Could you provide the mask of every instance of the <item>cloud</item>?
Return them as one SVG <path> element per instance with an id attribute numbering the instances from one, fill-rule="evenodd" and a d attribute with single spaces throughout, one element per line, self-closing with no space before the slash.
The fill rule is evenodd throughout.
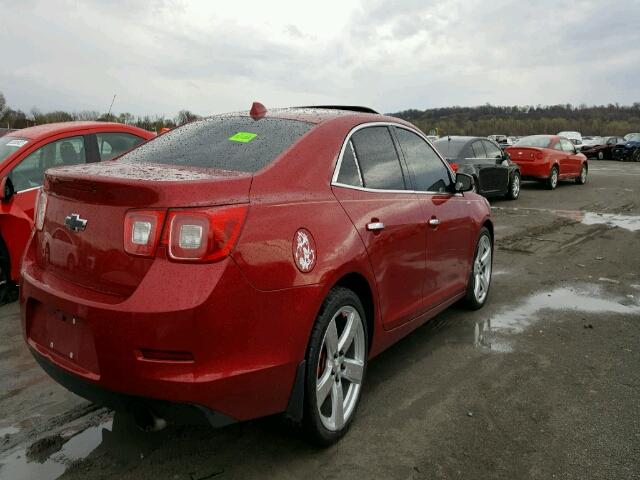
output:
<path id="1" fill-rule="evenodd" d="M 12 46 L 3 53 L 0 88 L 11 105 L 25 109 L 105 110 L 116 93 L 115 111 L 172 115 L 183 107 L 204 114 L 246 109 L 255 98 L 269 106 L 322 103 L 365 104 L 384 111 L 447 105 L 584 103 L 635 102 L 640 98 L 640 1 L 605 2 L 583 0 L 523 2 L 504 0 L 491 2 L 452 0 L 430 1 L 425 0 L 348 2 L 330 0 L 320 3 L 246 1 L 241 3 L 124 0 L 87 2 L 28 0 L 12 3 L 0 0 L 0 10 L 13 12 L 0 31 L 0 43 Z"/>

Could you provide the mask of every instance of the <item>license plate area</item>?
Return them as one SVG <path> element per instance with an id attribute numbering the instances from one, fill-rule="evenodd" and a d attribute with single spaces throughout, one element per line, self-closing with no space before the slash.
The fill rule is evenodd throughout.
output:
<path id="1" fill-rule="evenodd" d="M 29 338 L 41 348 L 60 357 L 64 358 L 65 362 L 91 373 L 99 375 L 99 370 L 93 335 L 89 324 L 85 319 L 42 304 L 38 303 L 31 308 L 32 315 L 29 330 Z"/>

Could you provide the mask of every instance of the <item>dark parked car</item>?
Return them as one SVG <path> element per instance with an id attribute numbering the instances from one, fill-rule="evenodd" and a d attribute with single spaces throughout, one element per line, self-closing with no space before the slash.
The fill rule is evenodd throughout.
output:
<path id="1" fill-rule="evenodd" d="M 634 134 L 625 135 L 625 141 L 616 145 L 613 149 L 612 156 L 613 160 L 632 161 L 640 162 L 640 136 L 639 132 Z"/>
<path id="2" fill-rule="evenodd" d="M 611 136 L 607 137 L 600 137 L 599 141 L 593 144 L 588 145 L 584 145 L 580 151 L 588 158 L 597 158 L 600 160 L 611 159 L 614 147 L 619 143 L 624 143 L 625 140 L 622 137 Z"/>
<path id="3" fill-rule="evenodd" d="M 504 153 L 496 142 L 482 137 L 458 136 L 448 136 L 440 139 L 433 143 L 442 156 L 447 160 L 455 171 L 468 174 L 473 176 L 478 193 L 486 197 L 501 195 L 505 195 L 510 199 L 517 199 L 520 191 L 520 171 L 518 165 L 510 161 L 508 154 Z"/>

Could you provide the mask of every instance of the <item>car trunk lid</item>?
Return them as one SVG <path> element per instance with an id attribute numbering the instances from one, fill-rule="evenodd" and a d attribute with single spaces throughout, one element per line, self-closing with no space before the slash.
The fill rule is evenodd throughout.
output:
<path id="1" fill-rule="evenodd" d="M 124 222 L 126 212 L 131 209 L 161 209 L 209 206 L 248 203 L 252 174 L 206 169 L 181 168 L 165 165 L 143 164 L 129 164 L 113 161 L 104 163 L 54 169 L 47 172 L 45 190 L 48 195 L 46 215 L 42 231 L 36 233 L 39 246 L 39 261 L 48 271 L 70 282 L 102 293 L 125 297 L 129 296 L 141 281 L 153 262 L 153 258 L 131 256 L 124 251 Z"/>
<path id="2" fill-rule="evenodd" d="M 529 162 L 534 161 L 542 155 L 542 149 L 535 147 L 519 147 L 508 147 L 506 150 L 509 155 L 511 160 L 517 163 L 521 161 L 525 162 Z"/>

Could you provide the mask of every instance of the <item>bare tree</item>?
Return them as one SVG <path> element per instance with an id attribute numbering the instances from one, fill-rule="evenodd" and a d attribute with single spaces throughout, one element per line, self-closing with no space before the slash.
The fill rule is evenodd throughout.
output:
<path id="1" fill-rule="evenodd" d="M 201 117 L 193 113 L 188 110 L 182 110 L 180 111 L 179 111 L 176 117 L 175 121 L 177 125 L 183 125 L 192 121 L 200 119 Z"/>

